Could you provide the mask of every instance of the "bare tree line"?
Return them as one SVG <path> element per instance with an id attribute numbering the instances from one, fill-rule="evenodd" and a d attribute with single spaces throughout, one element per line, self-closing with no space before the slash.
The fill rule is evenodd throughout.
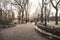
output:
<path id="1" fill-rule="evenodd" d="M 50 1 L 47 3 L 46 4 L 49 4 L 50 8 L 52 4 L 53 8 L 56 10 L 56 13 L 55 13 L 55 23 L 57 25 L 58 24 L 58 11 L 59 11 L 58 5 L 59 6 L 60 0 L 42 0 L 42 8 L 40 4 L 38 1 L 39 4 L 41 9 L 41 23 L 43 23 L 43 15 L 44 15 L 43 10 L 44 10 L 44 5 L 45 5 L 45 2 L 44 1 Z M 49 9 L 49 12 L 48 9 L 47 10 L 48 11 L 48 15 L 45 15 L 48 16 L 48 21 L 49 21 L 49 15 L 50 15 L 51 8 Z M 52 2 L 55 1 L 56 2 L 56 4 Z M 39 0 L 38 0 L 39 1 Z M 50 3 L 50 4 L 49 3 Z"/>
<path id="2" fill-rule="evenodd" d="M 48 22 L 49 21 L 50 11 L 51 13 L 51 9 L 50 6 L 51 8 L 51 4 L 56 11 L 55 16 L 55 24 L 58 24 L 58 14 L 59 8 L 58 8 L 60 1 L 60 0 L 56 1 L 56 0 L 42 0 L 42 4 L 40 4 L 39 0 L 38 1 L 39 5 L 41 10 L 40 9 L 41 15 L 40 14 L 41 23 L 43 23 L 44 12 L 45 10 L 44 11 L 45 7 L 46 4 L 46 10 L 47 12 L 45 16 L 49 17 L 48 18 Z M 26 20 L 26 24 L 28 20 L 27 21 L 28 17 L 28 12 L 29 6 L 28 8 L 29 2 L 29 0 L 13 0 L 16 2 L 14 3 L 10 3 L 17 6 L 18 4 L 19 8 L 18 19 L 18 21 L 19 23 L 21 19 L 23 24 L 24 18 L 24 12 L 26 16 L 25 15 Z M 49 9 L 47 9 L 47 5 L 49 5 Z M 53 2 L 54 1 L 57 3 L 55 5 Z M 7 4 L 4 4 L 4 8 L 6 5 Z M 22 20 L 20 17 L 22 16 Z M 48 1 L 48 3 L 45 2 Z M 14 15 L 13 13 L 12 16 Z M 6 3 L 5 1 L 4 3 Z M 23 15 L 21 15 L 21 14 L 22 14 Z"/>
<path id="3" fill-rule="evenodd" d="M 28 7 L 27 8 L 29 0 L 18 0 L 20 1 L 16 0 L 15 1 L 17 4 L 14 5 L 19 5 L 20 9 L 21 9 L 19 14 L 18 13 L 19 16 L 18 17 L 19 23 L 20 21 L 20 14 L 22 14 L 22 24 L 23 22 L 24 16 L 24 12 L 25 10 L 26 18 L 26 24 L 27 22 L 27 13 L 28 9 L 27 11 Z"/>

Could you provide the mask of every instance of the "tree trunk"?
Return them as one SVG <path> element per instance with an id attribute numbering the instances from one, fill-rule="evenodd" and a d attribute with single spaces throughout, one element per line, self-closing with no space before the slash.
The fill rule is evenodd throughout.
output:
<path id="1" fill-rule="evenodd" d="M 27 22 L 27 15 L 28 17 L 27 13 L 28 9 L 28 5 L 26 3 L 26 24 Z"/>
<path id="2" fill-rule="evenodd" d="M 48 16 L 48 23 L 49 21 L 49 14 Z"/>
<path id="3" fill-rule="evenodd" d="M 43 8 L 42 6 L 41 13 L 41 23 L 43 23 Z"/>
<path id="4" fill-rule="evenodd" d="M 47 26 L 47 22 L 46 15 L 46 6 L 45 8 L 45 26 Z"/>
<path id="5" fill-rule="evenodd" d="M 2 10 L 0 8 L 0 21 L 2 24 Z"/>
<path id="6" fill-rule="evenodd" d="M 24 11 L 22 11 L 22 24 L 23 22 Z"/>
<path id="7" fill-rule="evenodd" d="M 44 4 L 44 0 L 42 0 L 42 4 L 41 13 L 41 23 L 43 23 L 43 10 Z"/>
<path id="8" fill-rule="evenodd" d="M 27 10 L 26 12 L 26 24 L 27 22 Z"/>
<path id="9" fill-rule="evenodd" d="M 56 20 L 55 24 L 58 25 L 58 10 L 56 10 L 56 12 L 55 17 L 56 15 L 55 22 Z"/>
<path id="10" fill-rule="evenodd" d="M 18 22 L 20 22 L 20 16 L 21 12 L 19 12 L 18 15 Z"/>

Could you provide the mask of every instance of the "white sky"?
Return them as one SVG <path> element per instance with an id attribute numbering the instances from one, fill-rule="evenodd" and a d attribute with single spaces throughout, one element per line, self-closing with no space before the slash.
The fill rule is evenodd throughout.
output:
<path id="1" fill-rule="evenodd" d="M 38 6 L 38 0 L 29 0 L 31 4 L 32 5 L 33 5 L 31 9 L 30 10 L 30 14 L 32 17 L 34 12 L 35 14 L 35 11 Z"/>

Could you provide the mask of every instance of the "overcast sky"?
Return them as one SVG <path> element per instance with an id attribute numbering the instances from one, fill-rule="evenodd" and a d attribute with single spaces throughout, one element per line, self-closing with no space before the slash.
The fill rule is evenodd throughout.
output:
<path id="1" fill-rule="evenodd" d="M 38 0 L 29 0 L 29 1 L 31 4 L 32 9 L 31 7 L 30 11 L 30 15 L 34 15 L 32 14 L 36 12 L 34 11 L 38 8 L 39 8 Z M 18 11 L 16 7 L 12 5 L 12 10 L 14 11 L 16 18 L 18 14 Z M 55 10 L 52 6 L 51 8 L 51 12 L 55 13 Z M 6 8 L 11 9 L 11 5 L 10 4 L 6 6 L 8 7 Z M 39 1 L 41 5 L 42 0 L 39 0 Z M 59 12 L 60 14 L 60 11 Z"/>

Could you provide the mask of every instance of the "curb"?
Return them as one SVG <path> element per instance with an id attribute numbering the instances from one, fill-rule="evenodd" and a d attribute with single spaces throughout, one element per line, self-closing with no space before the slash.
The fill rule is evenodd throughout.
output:
<path id="1" fill-rule="evenodd" d="M 36 26 L 35 28 L 37 31 L 47 35 L 51 38 L 52 37 L 60 40 L 60 36 L 54 35 L 43 30 L 42 30 Z"/>

